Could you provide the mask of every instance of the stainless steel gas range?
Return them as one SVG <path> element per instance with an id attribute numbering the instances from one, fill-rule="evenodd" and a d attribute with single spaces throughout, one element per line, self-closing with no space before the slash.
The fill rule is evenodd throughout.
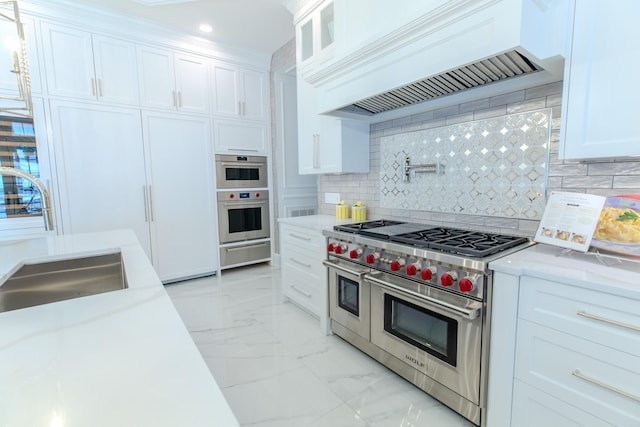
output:
<path id="1" fill-rule="evenodd" d="M 522 237 L 394 221 L 381 220 L 339 225 L 323 232 L 327 239 L 327 259 L 324 263 L 329 271 L 329 316 L 332 331 L 479 426 L 486 409 L 487 366 L 492 287 L 492 273 L 488 266 L 489 262 L 533 244 L 528 238 Z"/>

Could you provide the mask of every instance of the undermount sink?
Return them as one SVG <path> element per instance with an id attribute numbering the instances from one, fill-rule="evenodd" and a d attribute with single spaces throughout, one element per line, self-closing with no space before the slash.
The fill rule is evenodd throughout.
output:
<path id="1" fill-rule="evenodd" d="M 22 266 L 0 285 L 0 312 L 8 311 L 112 291 L 128 288 L 123 266 L 122 255 L 119 251 L 105 254 L 77 257 L 59 260 L 34 263 L 25 262 Z"/>

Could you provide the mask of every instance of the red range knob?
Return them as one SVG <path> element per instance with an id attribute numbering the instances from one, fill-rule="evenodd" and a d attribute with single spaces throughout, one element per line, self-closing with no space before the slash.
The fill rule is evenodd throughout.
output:
<path id="1" fill-rule="evenodd" d="M 474 288 L 474 283 L 472 279 L 468 277 L 465 277 L 460 280 L 458 285 L 461 292 L 469 292 L 473 290 Z"/>
<path id="2" fill-rule="evenodd" d="M 362 250 L 360 249 L 354 249 L 349 252 L 349 257 L 352 259 L 356 259 L 360 257 L 362 253 Z"/>
<path id="3" fill-rule="evenodd" d="M 335 254 L 341 254 L 345 252 L 347 248 L 345 246 L 341 245 L 336 245 L 334 251 Z"/>
<path id="4" fill-rule="evenodd" d="M 390 267 L 391 271 L 397 272 L 398 271 L 405 265 L 405 263 L 404 259 L 399 259 L 391 262 Z"/>
<path id="5" fill-rule="evenodd" d="M 334 252 L 335 246 L 334 248 L 334 244 L 330 243 L 327 246 L 327 251 L 330 252 Z"/>
<path id="6" fill-rule="evenodd" d="M 457 276 L 455 272 L 450 272 L 443 274 L 440 278 L 441 284 L 444 286 L 450 286 L 454 284 L 457 279 Z"/>
<path id="7" fill-rule="evenodd" d="M 432 279 L 434 274 L 435 274 L 435 268 L 431 267 L 429 267 L 422 270 L 421 271 L 421 279 L 427 281 Z"/>
<path id="8" fill-rule="evenodd" d="M 366 263 L 368 264 L 372 264 L 376 263 L 379 258 L 379 255 L 376 253 L 369 253 L 365 258 Z"/>
<path id="9" fill-rule="evenodd" d="M 410 276 L 412 276 L 416 275 L 418 270 L 418 266 L 415 264 L 411 264 L 406 267 L 406 274 Z"/>

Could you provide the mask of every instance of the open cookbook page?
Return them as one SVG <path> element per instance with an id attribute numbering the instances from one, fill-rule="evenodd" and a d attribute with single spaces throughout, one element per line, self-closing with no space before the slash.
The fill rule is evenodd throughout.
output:
<path id="1" fill-rule="evenodd" d="M 640 257 L 640 196 L 636 195 L 625 195 L 627 196 L 611 197 L 607 198 L 603 208 L 599 217 L 598 223 L 591 243 L 591 247 L 607 251 L 634 257 Z"/>
<path id="2" fill-rule="evenodd" d="M 534 240 L 540 242 L 584 252 L 588 250 L 599 219 L 600 214 L 605 203 L 606 197 L 580 193 L 558 192 L 552 192 L 549 198 L 542 218 Z"/>

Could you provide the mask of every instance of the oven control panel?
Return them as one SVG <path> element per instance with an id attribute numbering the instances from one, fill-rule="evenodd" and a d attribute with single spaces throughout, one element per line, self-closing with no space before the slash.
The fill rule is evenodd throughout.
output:
<path id="1" fill-rule="evenodd" d="M 424 285 L 433 286 L 455 293 L 482 299 L 484 293 L 485 275 L 481 272 L 428 259 L 384 250 L 379 248 L 362 245 L 336 239 L 328 239 L 327 250 L 329 256 L 347 259 L 353 262 L 369 267 L 373 270 L 384 271 L 406 279 L 414 281 Z"/>
<path id="2" fill-rule="evenodd" d="M 238 201 L 261 200 L 268 199 L 268 194 L 269 194 L 267 190 L 262 191 L 258 190 L 259 191 L 222 191 L 218 192 L 218 201 Z"/>

